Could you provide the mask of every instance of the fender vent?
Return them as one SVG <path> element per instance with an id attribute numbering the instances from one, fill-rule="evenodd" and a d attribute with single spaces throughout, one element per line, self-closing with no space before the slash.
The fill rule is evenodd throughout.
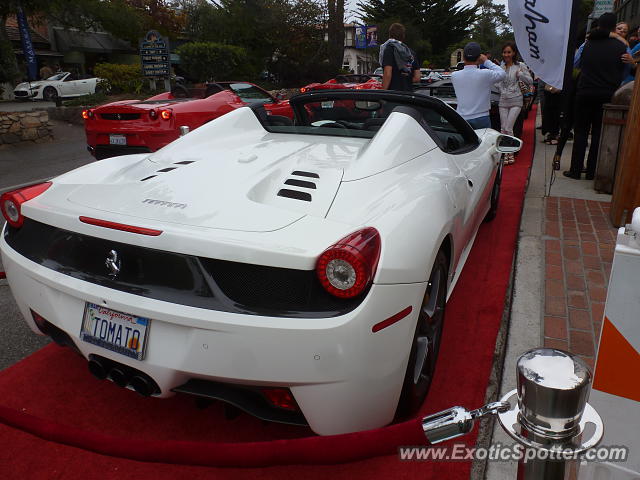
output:
<path id="1" fill-rule="evenodd" d="M 311 194 L 295 190 L 285 189 L 281 189 L 277 195 L 283 197 L 295 199 L 310 202 L 312 198 Z"/>
<path id="2" fill-rule="evenodd" d="M 299 187 L 311 189 L 316 189 L 316 184 L 312 182 L 295 179 L 289 179 L 284 182 L 287 185 L 297 186 Z"/>
<path id="3" fill-rule="evenodd" d="M 173 170 L 177 168 L 178 167 L 166 167 L 168 168 L 164 168 L 157 171 L 158 172 L 168 172 Z"/>
<path id="4" fill-rule="evenodd" d="M 174 164 L 179 165 L 187 165 L 195 162 L 193 161 L 182 161 L 178 162 L 174 162 Z"/>
<path id="5" fill-rule="evenodd" d="M 312 178 L 320 178 L 318 174 L 317 173 L 301 171 L 294 171 L 293 170 L 292 175 L 307 177 Z"/>
<path id="6" fill-rule="evenodd" d="M 140 181 L 144 181 L 148 180 L 157 176 L 158 175 L 152 175 L 148 176 L 140 180 Z"/>

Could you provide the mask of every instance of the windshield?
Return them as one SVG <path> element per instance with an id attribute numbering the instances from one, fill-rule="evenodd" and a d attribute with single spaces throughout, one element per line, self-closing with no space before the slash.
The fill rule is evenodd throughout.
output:
<path id="1" fill-rule="evenodd" d="M 273 102 L 273 99 L 265 92 L 259 88 L 253 85 L 245 83 L 230 83 L 226 85 L 239 97 L 248 104 L 261 104 Z"/>
<path id="2" fill-rule="evenodd" d="M 364 138 L 372 139 L 384 124 L 391 113 L 398 107 L 411 107 L 422 125 L 427 126 L 438 136 L 441 132 L 449 136 L 457 130 L 438 111 L 428 106 L 417 104 L 414 96 L 389 96 L 379 95 L 360 99 L 356 96 L 350 98 L 343 93 L 332 96 L 328 94 L 318 98 L 301 95 L 293 100 L 296 121 L 276 115 L 270 115 L 262 108 L 254 111 L 267 131 L 275 133 L 309 134 Z"/>
<path id="3" fill-rule="evenodd" d="M 66 72 L 62 72 L 64 73 L 59 73 L 47 78 L 46 80 L 49 81 L 58 81 L 63 79 L 67 74 Z"/>

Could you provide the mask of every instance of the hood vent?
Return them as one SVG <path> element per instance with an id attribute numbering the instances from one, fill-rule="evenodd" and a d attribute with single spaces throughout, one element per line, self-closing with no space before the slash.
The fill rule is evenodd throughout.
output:
<path id="1" fill-rule="evenodd" d="M 302 171 L 294 171 L 293 170 L 292 175 L 307 177 L 312 178 L 320 178 L 318 174 L 317 173 Z"/>
<path id="2" fill-rule="evenodd" d="M 283 197 L 295 199 L 310 202 L 312 199 L 312 195 L 308 192 L 284 188 L 280 190 L 277 195 Z M 289 178 L 283 183 L 286 185 L 298 187 L 311 190 L 316 190 L 317 187 L 315 182 L 308 180 L 303 180 L 296 178 Z M 302 171 L 294 171 L 290 174 L 300 177 L 319 179 L 320 178 L 317 173 Z"/>
<path id="3" fill-rule="evenodd" d="M 157 176 L 157 173 L 163 173 L 171 171 L 176 169 L 179 167 L 167 167 L 156 171 L 156 174 L 148 176 L 140 180 L 140 181 L 144 181 L 148 180 Z M 194 161 L 189 161 L 188 160 L 184 161 L 174 162 L 174 165 L 186 165 L 196 162 Z"/>
<path id="4" fill-rule="evenodd" d="M 285 189 L 281 189 L 277 195 L 283 197 L 300 200 L 310 202 L 312 198 L 311 194 L 295 190 Z"/>
<path id="5" fill-rule="evenodd" d="M 312 182 L 308 181 L 301 180 L 295 179 L 289 179 L 285 181 L 286 186 L 287 185 L 295 186 L 299 187 L 311 189 L 315 190 L 316 188 L 316 184 Z"/>

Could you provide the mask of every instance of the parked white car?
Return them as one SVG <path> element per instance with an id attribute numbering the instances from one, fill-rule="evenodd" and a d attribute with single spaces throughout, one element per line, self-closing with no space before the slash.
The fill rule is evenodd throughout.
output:
<path id="1" fill-rule="evenodd" d="M 443 101 L 425 96 L 377 90 L 320 90 L 296 96 L 289 101 L 296 119 L 268 114 L 261 105 L 241 107 L 198 128 L 152 154 L 126 155 L 87 165 L 45 183 L 2 194 L 0 206 L 7 223 L 0 237 L 0 252 L 12 292 L 30 328 L 80 352 L 94 375 L 144 394 L 164 397 L 180 392 L 226 401 L 262 419 L 310 426 L 317 434 L 335 434 L 376 428 L 417 410 L 426 396 L 436 364 L 446 302 L 459 277 L 481 223 L 496 216 L 501 182 L 501 154 L 519 151 L 521 141 L 489 129 L 476 131 Z"/>
<path id="2" fill-rule="evenodd" d="M 70 72 L 60 72 L 44 80 L 19 83 L 14 90 L 14 95 L 16 99 L 36 99 L 50 101 L 54 101 L 59 97 L 63 98 L 70 97 L 76 97 L 95 93 L 100 90 L 100 78 L 84 78 L 80 79 Z"/>

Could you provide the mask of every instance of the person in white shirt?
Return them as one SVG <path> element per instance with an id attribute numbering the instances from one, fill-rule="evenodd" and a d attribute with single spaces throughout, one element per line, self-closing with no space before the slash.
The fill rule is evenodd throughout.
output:
<path id="1" fill-rule="evenodd" d="M 480 45 L 475 42 L 470 42 L 464 48 L 463 57 L 465 65 L 463 69 L 453 73 L 451 77 L 457 99 L 457 112 L 475 129 L 490 128 L 491 124 L 489 115 L 491 87 L 496 83 L 502 81 L 506 75 L 505 71 L 482 54 Z M 481 69 L 480 65 L 486 67 Z"/>

